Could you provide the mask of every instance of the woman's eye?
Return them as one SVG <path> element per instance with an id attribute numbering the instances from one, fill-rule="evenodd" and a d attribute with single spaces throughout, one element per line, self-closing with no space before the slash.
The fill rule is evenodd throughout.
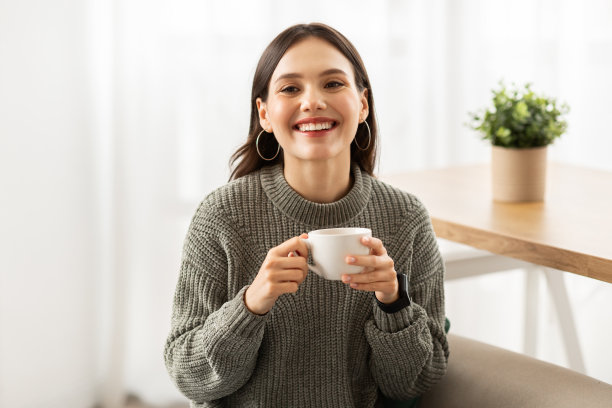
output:
<path id="1" fill-rule="evenodd" d="M 344 84 L 338 81 L 330 81 L 324 86 L 327 88 L 336 88 L 344 86 Z"/>
<path id="2" fill-rule="evenodd" d="M 283 93 L 294 93 L 298 91 L 298 88 L 294 86 L 287 86 L 281 89 L 282 94 Z"/>

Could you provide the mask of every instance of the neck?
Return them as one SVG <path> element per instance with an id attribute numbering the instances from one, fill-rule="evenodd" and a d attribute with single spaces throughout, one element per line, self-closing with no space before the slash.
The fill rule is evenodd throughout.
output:
<path id="1" fill-rule="evenodd" d="M 352 186 L 350 156 L 349 159 L 340 162 L 331 160 L 327 161 L 312 161 L 300 162 L 286 161 L 284 167 L 284 176 L 288 184 L 299 194 L 307 200 L 318 203 L 329 203 L 337 201 L 346 195 Z"/>

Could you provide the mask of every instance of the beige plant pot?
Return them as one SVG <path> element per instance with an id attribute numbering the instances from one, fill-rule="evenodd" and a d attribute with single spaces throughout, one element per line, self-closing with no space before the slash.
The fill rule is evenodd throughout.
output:
<path id="1" fill-rule="evenodd" d="M 509 202 L 535 202 L 544 200 L 546 179 L 547 157 L 547 147 L 521 149 L 492 146 L 492 192 L 494 201 Z"/>

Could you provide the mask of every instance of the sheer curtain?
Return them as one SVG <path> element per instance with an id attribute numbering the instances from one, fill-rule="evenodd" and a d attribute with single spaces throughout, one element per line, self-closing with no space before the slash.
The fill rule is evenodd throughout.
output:
<path id="1" fill-rule="evenodd" d="M 181 398 L 164 371 L 162 349 L 167 334 L 184 233 L 200 199 L 228 180 L 228 157 L 247 136 L 251 79 L 260 53 L 276 34 L 293 23 L 320 21 L 338 28 L 354 43 L 362 55 L 371 78 L 381 132 L 380 173 L 488 161 L 489 147 L 464 125 L 470 112 L 488 105 L 491 90 L 501 80 L 520 83 L 533 82 L 534 88 L 570 104 L 569 130 L 551 149 L 552 159 L 611 170 L 612 140 L 606 116 L 612 104 L 612 5 L 604 0 L 521 0 L 509 1 L 461 0 L 311 1 L 307 3 L 281 0 L 239 1 L 153 0 L 89 1 L 63 0 L 63 15 L 37 16 L 35 25 L 12 29 L 16 32 L 53 30 L 57 24 L 74 23 L 75 29 L 50 45 L 71 55 L 61 39 L 82 37 L 77 72 L 86 78 L 86 90 L 60 95 L 86 111 L 83 128 L 70 128 L 64 134 L 56 124 L 57 138 L 74 141 L 60 158 L 90 157 L 80 178 L 65 182 L 77 190 L 65 200 L 79 200 L 82 196 L 93 217 L 87 217 L 87 250 L 93 257 L 91 278 L 64 293 L 76 306 L 87 305 L 77 316 L 94 323 L 93 332 L 79 341 L 96 359 L 88 364 L 91 398 L 114 407 L 128 391 L 156 404 Z M 604 346 L 612 337 L 610 332 L 601 333 L 585 352 L 590 374 L 612 383 L 608 369 L 612 361 Z M 580 280 L 574 285 L 578 302 L 596 298 L 600 321 L 611 320 L 610 287 Z M 462 305 L 463 299 L 484 290 L 494 294 L 502 290 L 498 279 L 477 287 L 450 288 L 449 305 L 462 312 L 472 313 Z M 0 123 L 3 147 L 7 131 L 28 132 L 43 141 L 43 132 Z M 592 318 L 581 327 L 587 338 L 598 328 Z M 15 328 L 15 319 L 3 318 L 2 335 Z M 15 282 L 8 274 L 0 289 L 3 296 Z M 12 58 L 18 51 L 0 47 L 2 60 Z M 33 53 L 45 54 L 42 44 L 27 42 Z M 3 5 L 4 15 L 22 17 L 15 8 Z M 36 403 L 11 404 L 0 395 L 0 405 L 30 407 Z M 9 210 L 21 212 L 19 201 L 9 201 Z M 0 361 L 8 361 L 9 347 L 2 347 Z M 16 69 L 10 73 L 22 78 L 27 74 Z M 33 72 L 44 69 L 28 61 Z M 555 355 L 546 355 L 550 360 L 563 364 Z M 33 90 L 41 96 L 46 90 Z"/>

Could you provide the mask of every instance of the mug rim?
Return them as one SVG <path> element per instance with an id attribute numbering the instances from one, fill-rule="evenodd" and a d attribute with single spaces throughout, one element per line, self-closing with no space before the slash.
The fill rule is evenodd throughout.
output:
<path id="1" fill-rule="evenodd" d="M 341 227 L 339 228 L 327 228 L 315 230 L 308 233 L 309 237 L 312 235 L 319 237 L 323 237 L 327 236 L 329 237 L 348 236 L 365 234 L 371 234 L 371 229 L 362 227 Z"/>

